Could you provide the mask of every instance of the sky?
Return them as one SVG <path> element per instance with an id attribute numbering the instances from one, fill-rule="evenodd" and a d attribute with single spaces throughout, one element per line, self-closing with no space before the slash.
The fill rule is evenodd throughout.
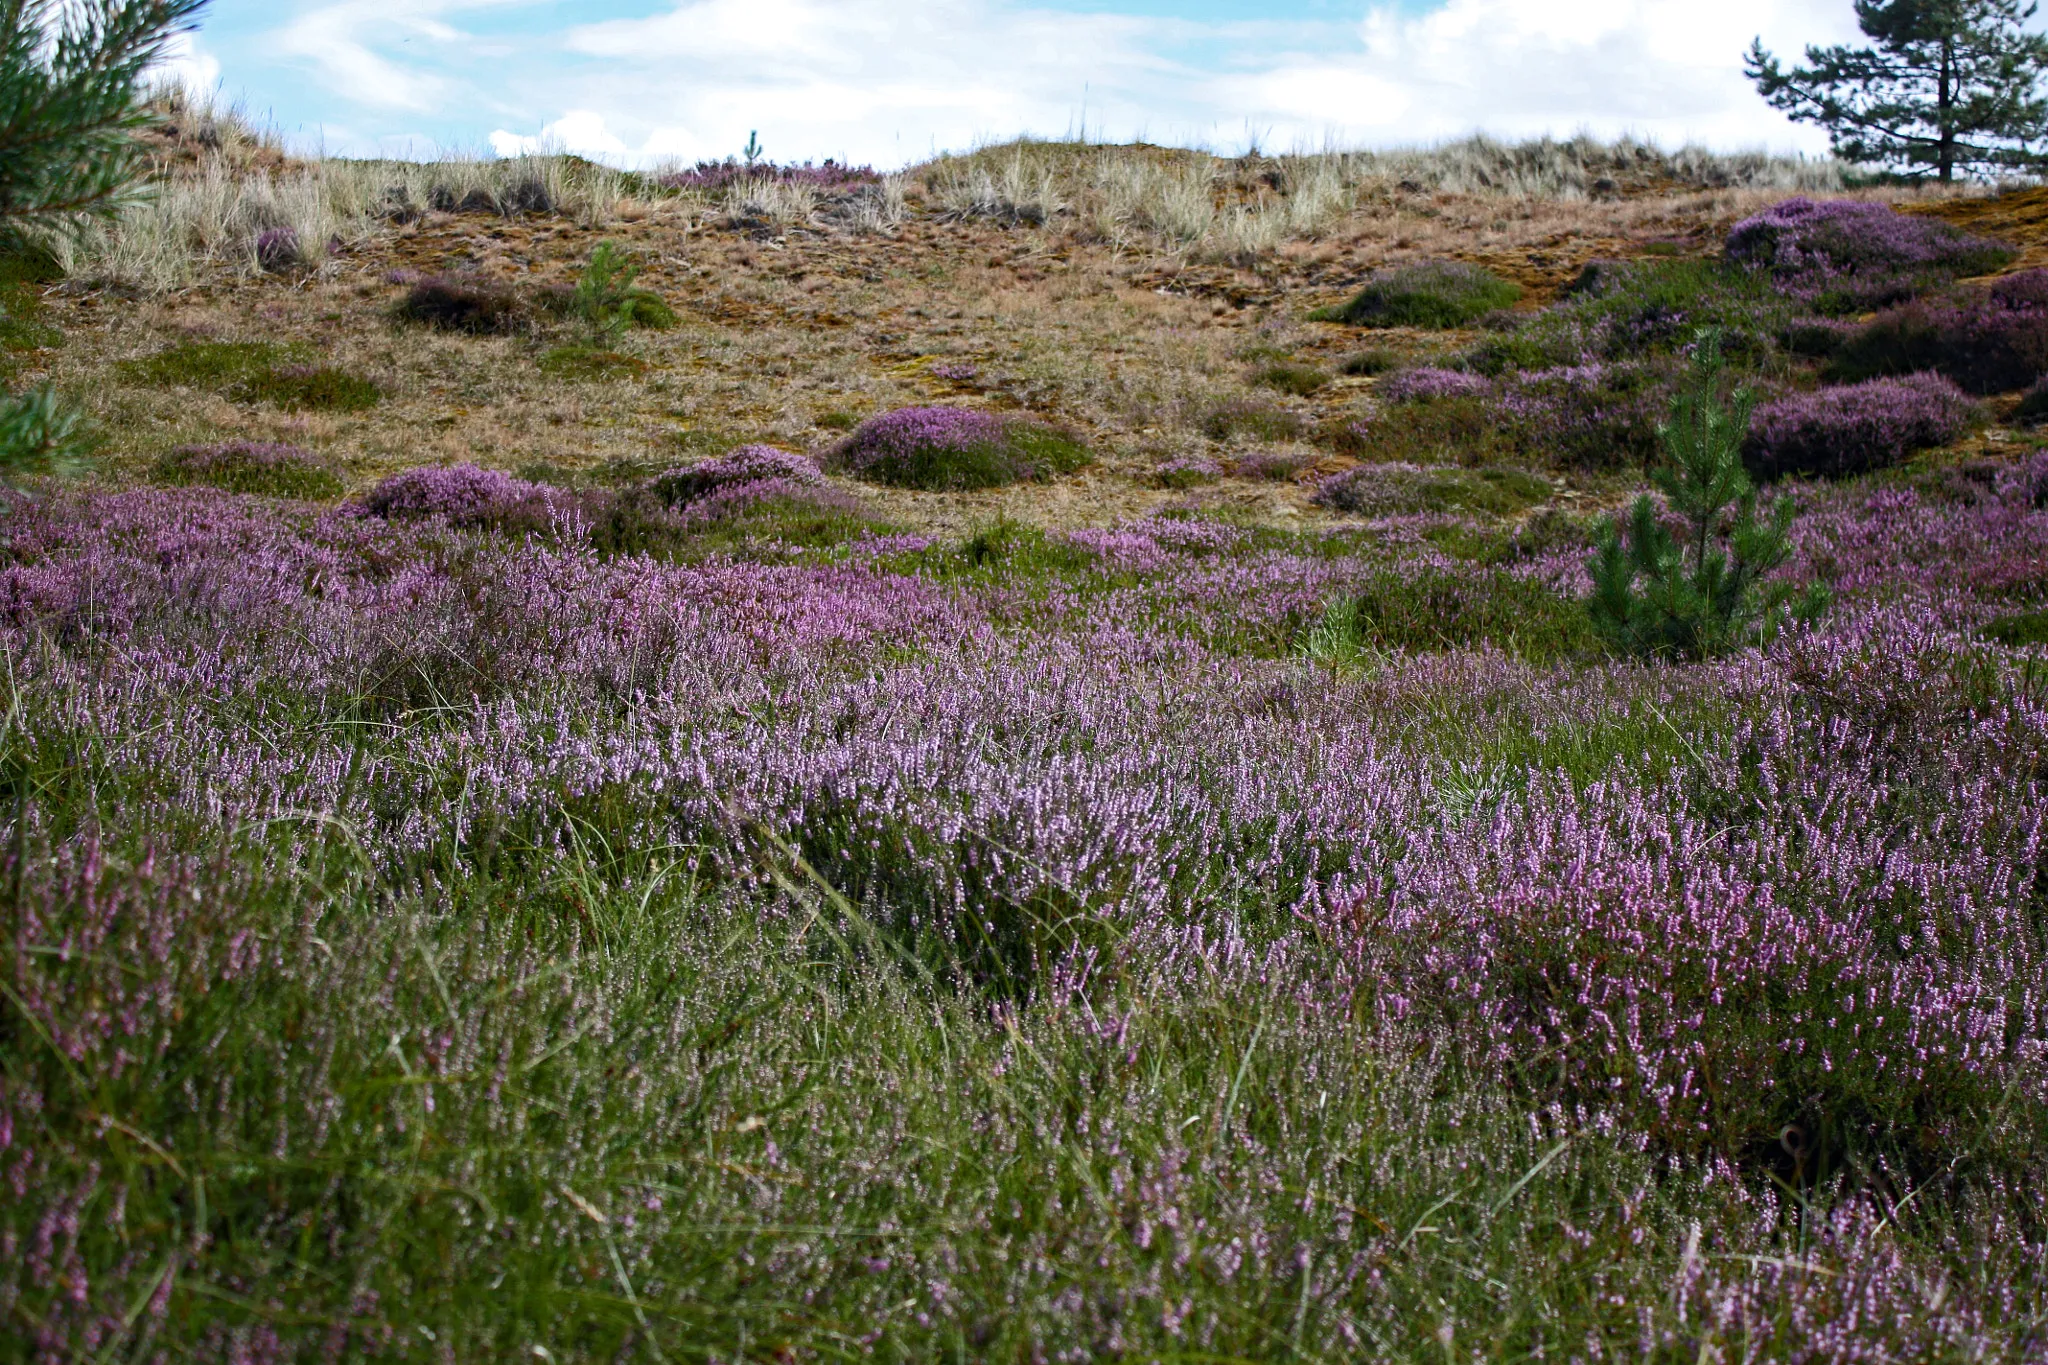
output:
<path id="1" fill-rule="evenodd" d="M 779 162 L 833 159 L 890 168 L 1024 134 L 1161 142 L 1217 149 L 1421 145 L 1482 131 L 1500 137 L 1634 134 L 1663 144 L 1824 152 L 1825 138 L 1771 111 L 1742 77 L 1741 54 L 1756 35 L 1781 54 L 1856 36 L 1849 0 L 1046 0 L 217 0 L 176 64 L 187 82 L 215 89 L 302 150 L 357 156 L 569 150 L 632 166 L 719 158 L 740 151 L 751 134 Z"/>

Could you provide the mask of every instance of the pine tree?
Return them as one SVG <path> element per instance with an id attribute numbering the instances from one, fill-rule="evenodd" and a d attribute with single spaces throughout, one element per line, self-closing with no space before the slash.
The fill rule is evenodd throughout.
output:
<path id="1" fill-rule="evenodd" d="M 1657 657 L 1703 658 L 1725 653 L 1769 636 L 1788 618 L 1811 619 L 1827 607 L 1826 592 L 1814 586 L 1796 604 L 1791 586 L 1764 580 L 1790 557 L 1791 498 L 1781 498 L 1759 519 L 1756 494 L 1740 458 L 1755 400 L 1747 388 L 1728 389 L 1717 336 L 1707 332 L 1697 343 L 1693 375 L 1674 401 L 1670 420 L 1659 427 L 1666 458 L 1651 477 L 1684 527 L 1682 539 L 1671 534 L 1655 501 L 1639 497 L 1624 526 L 1611 520 L 1588 567 L 1594 586 L 1587 604 L 1595 626 L 1617 649 Z"/>
<path id="2" fill-rule="evenodd" d="M 2048 167 L 2048 156 L 2035 148 L 2048 133 L 2048 103 L 2036 94 L 2037 81 L 2048 65 L 2048 37 L 2024 31 L 2038 7 L 2020 0 L 1856 0 L 1855 9 L 1861 30 L 1876 46 L 1806 48 L 1806 66 L 1785 71 L 1757 39 L 1746 56 L 1746 71 L 1766 100 L 1795 120 L 1827 128 L 1834 154 L 1854 162 L 1895 167 L 1949 182 L 1959 173 Z"/>
<path id="3" fill-rule="evenodd" d="M 190 29 L 207 0 L 0 0 L 0 231 L 48 230 L 116 212 L 146 167 L 134 134 L 151 120 L 139 96 L 141 79 L 176 36 Z"/>

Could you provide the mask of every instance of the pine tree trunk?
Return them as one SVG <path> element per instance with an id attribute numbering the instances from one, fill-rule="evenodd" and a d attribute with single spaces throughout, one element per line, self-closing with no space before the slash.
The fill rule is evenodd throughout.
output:
<path id="1" fill-rule="evenodd" d="M 1945 184 L 1952 181 L 1955 156 L 1955 134 L 1953 118 L 1954 93 L 1953 82 L 1953 36 L 1943 35 L 1942 42 L 1937 111 L 1939 145 L 1938 156 L 1939 180 Z"/>

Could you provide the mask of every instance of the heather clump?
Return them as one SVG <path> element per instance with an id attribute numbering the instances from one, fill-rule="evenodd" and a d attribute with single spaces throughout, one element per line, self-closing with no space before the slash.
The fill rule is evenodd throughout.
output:
<path id="1" fill-rule="evenodd" d="M 169 486 L 202 485 L 236 493 L 288 499 L 323 500 L 340 496 L 344 483 L 330 465 L 315 454 L 298 447 L 282 444 L 237 441 L 177 448 L 157 461 L 151 471 L 153 482 Z"/>
<path id="2" fill-rule="evenodd" d="M 1152 480 L 1161 487 L 1172 489 L 1188 489 L 1217 481 L 1224 476 L 1225 467 L 1213 459 L 1197 455 L 1182 455 L 1162 461 L 1152 470 Z"/>
<path id="3" fill-rule="evenodd" d="M 1330 379 L 1328 372 L 1314 365 L 1283 361 L 1261 366 L 1250 375 L 1252 385 L 1299 397 L 1309 396 L 1328 386 Z"/>
<path id="4" fill-rule="evenodd" d="M 536 522 L 544 527 L 556 512 L 567 510 L 569 499 L 561 490 L 519 479 L 502 472 L 463 464 L 451 466 L 423 466 L 386 478 L 362 497 L 362 508 L 372 516 L 394 521 L 439 521 L 457 529 Z"/>
<path id="5" fill-rule="evenodd" d="M 282 365 L 253 371 L 229 387 L 226 394 L 238 402 L 267 404 L 291 412 L 359 412 L 378 405 L 384 394 L 374 382 L 330 366 L 306 365 Z"/>
<path id="6" fill-rule="evenodd" d="M 972 490 L 1047 479 L 1082 467 L 1090 458 L 1086 449 L 1074 435 L 1034 419 L 961 408 L 929 407 L 903 409 L 866 421 L 827 454 L 827 462 L 873 483 L 932 491 Z"/>
<path id="7" fill-rule="evenodd" d="M 1788 476 L 1841 477 L 1890 467 L 1925 449 L 1948 444 L 1965 434 L 1981 417 L 1979 406 L 1947 379 L 1930 373 L 1828 388 L 1788 396 L 1756 409 L 1744 456 L 1755 475 L 1767 480 Z"/>
<path id="8" fill-rule="evenodd" d="M 523 331 L 531 322 L 531 313 L 513 288 L 486 277 L 446 275 L 420 279 L 411 284 L 396 310 L 399 318 L 441 330 L 471 334 L 500 335 Z"/>
<path id="9" fill-rule="evenodd" d="M 1199 414 L 1199 425 L 1204 435 L 1217 442 L 1227 443 L 1243 441 L 1268 442 L 1292 440 L 1304 434 L 1307 424 L 1299 413 L 1267 401 L 1249 397 L 1228 397 L 1211 403 Z"/>
<path id="10" fill-rule="evenodd" d="M 1507 516 L 1546 500 L 1552 489 L 1545 480 L 1521 470 L 1424 468 L 1402 463 L 1364 465 L 1325 480 L 1316 491 L 1315 502 L 1331 509 L 1369 517 L 1405 516 L 1426 513 Z"/>
<path id="11" fill-rule="evenodd" d="M 1478 266 L 1456 261 L 1425 261 L 1376 271 L 1354 299 L 1313 314 L 1315 319 L 1365 327 L 1448 329 L 1466 327 L 1490 313 L 1513 306 L 1521 298 L 1521 287 Z"/>
<path id="12" fill-rule="evenodd" d="M 1483 375 L 1432 367 L 1418 367 L 1399 371 L 1382 380 L 1376 390 L 1377 395 L 1388 403 L 1426 403 L 1448 398 L 1478 397 L 1490 394 L 1493 386 Z"/>
<path id="13" fill-rule="evenodd" d="M 1777 337 L 1799 309 L 1771 287 L 1767 278 L 1721 261 L 1692 258 L 1604 262 L 1588 267 L 1563 300 L 1483 339 L 1467 354 L 1464 364 L 1484 374 L 1501 375 L 1512 371 L 1569 368 L 1598 362 L 1636 364 L 1648 356 L 1674 353 L 1686 347 L 1701 329 L 1715 329 L 1722 337 L 1723 352 L 1733 361 L 1757 366 L 1768 361 Z"/>
<path id="14" fill-rule="evenodd" d="M 1665 457 L 1651 474 L 1681 532 L 1674 536 L 1663 509 L 1647 495 L 1636 499 L 1626 521 L 1611 519 L 1588 569 L 1593 588 L 1587 603 L 1592 622 L 1615 648 L 1652 657 L 1701 658 L 1724 654 L 1771 636 L 1790 615 L 1811 620 L 1826 604 L 1816 589 L 1794 611 L 1792 586 L 1771 576 L 1792 556 L 1788 535 L 1796 509 L 1790 498 L 1780 498 L 1759 518 L 1756 497 L 1741 459 L 1756 399 L 1748 389 L 1729 385 L 1715 339 L 1710 333 L 1698 345 L 1693 371 L 1659 430 Z"/>
<path id="15" fill-rule="evenodd" d="M 1928 371 L 1942 374 L 1973 394 L 1992 394 L 2025 388 L 2048 372 L 2048 271 L 2035 270 L 2004 278 L 1985 290 L 1914 301 L 1881 314 L 1844 338 L 1831 352 L 1825 372 L 1831 380 L 1850 381 Z"/>
<path id="16" fill-rule="evenodd" d="M 2017 253 L 2004 244 L 1968 233 L 1936 218 L 1899 213 L 1886 204 L 1857 201 L 1791 198 L 1735 225 L 1724 247 L 1729 260 L 1768 275 L 1779 290 L 1824 314 L 1855 313 L 1900 302 L 1954 279 L 1986 273 L 2009 263 Z"/>

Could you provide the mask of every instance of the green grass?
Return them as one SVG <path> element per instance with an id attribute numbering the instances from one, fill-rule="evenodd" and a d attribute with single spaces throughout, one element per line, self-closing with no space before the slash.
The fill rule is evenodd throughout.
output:
<path id="1" fill-rule="evenodd" d="M 143 358 L 122 363 L 121 369 L 126 375 L 143 383 L 169 387 L 221 388 L 253 378 L 291 360 L 285 349 L 269 343 L 197 341 L 178 344 Z"/>
<path id="2" fill-rule="evenodd" d="M 646 374 L 648 367 L 645 361 L 613 351 L 580 345 L 565 345 L 548 350 L 538 361 L 539 370 L 545 375 L 574 382 L 607 382 L 636 378 Z"/>
<path id="3" fill-rule="evenodd" d="M 1520 286 L 1483 269 L 1461 263 L 1436 261 L 1393 267 L 1378 273 L 1357 295 L 1346 303 L 1312 313 L 1312 319 L 1373 328 L 1407 327 L 1442 330 L 1468 326 L 1488 314 L 1513 306 L 1523 296 Z"/>
<path id="4" fill-rule="evenodd" d="M 1328 386 L 1331 378 L 1327 372 L 1316 366 L 1293 362 L 1280 362 L 1267 365 L 1253 372 L 1251 382 L 1256 386 L 1300 397 L 1309 396 Z"/>
<path id="5" fill-rule="evenodd" d="M 317 501 L 337 498 L 346 490 L 342 478 L 331 468 L 310 458 L 303 461 L 267 461 L 253 457 L 230 445 L 208 455 L 176 451 L 161 458 L 150 469 L 151 482 L 164 486 L 207 486 L 235 493 L 286 499 Z"/>
<path id="6" fill-rule="evenodd" d="M 1384 650 L 1426 652 L 1491 646 L 1537 665 L 1598 658 L 1602 649 L 1582 603 L 1500 569 L 1484 576 L 1433 569 L 1389 570 L 1372 575 L 1359 589 L 1330 603 L 1321 619 L 1304 629 L 1297 646 L 1312 659 L 1357 657 Z"/>
<path id="7" fill-rule="evenodd" d="M 226 390 L 238 402 L 266 404 L 290 411 L 358 412 L 376 406 L 384 397 L 376 384 L 332 367 L 289 367 L 261 369 L 247 375 Z"/>
<path id="8" fill-rule="evenodd" d="M 2033 610 L 1999 616 L 1981 628 L 1985 638 L 2009 648 L 2018 648 L 2048 645 L 2048 610 Z"/>

